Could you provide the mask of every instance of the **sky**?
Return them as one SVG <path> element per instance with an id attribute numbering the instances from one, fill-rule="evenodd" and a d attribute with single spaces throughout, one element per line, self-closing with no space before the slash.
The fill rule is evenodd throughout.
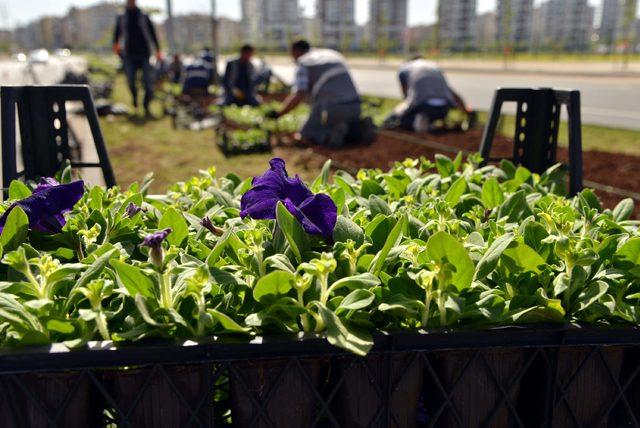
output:
<path id="1" fill-rule="evenodd" d="M 70 6 L 86 6 L 97 3 L 97 0 L 0 0 L 0 27 L 14 27 L 28 22 L 44 15 L 64 15 Z M 436 0 L 409 0 L 409 25 L 421 24 L 435 22 Z M 209 13 L 211 0 L 173 0 L 174 14 L 192 12 Z M 240 0 L 217 0 L 217 15 L 240 19 Z M 356 18 L 359 24 L 368 20 L 367 0 L 356 0 Z M 481 13 L 495 9 L 496 0 L 478 0 L 478 12 Z M 163 9 L 167 0 L 137 0 L 142 7 L 154 7 Z M 306 14 L 313 14 L 314 0 L 300 0 Z M 589 0 L 590 3 L 597 6 L 601 0 Z M 535 0 L 537 4 L 542 0 Z"/>

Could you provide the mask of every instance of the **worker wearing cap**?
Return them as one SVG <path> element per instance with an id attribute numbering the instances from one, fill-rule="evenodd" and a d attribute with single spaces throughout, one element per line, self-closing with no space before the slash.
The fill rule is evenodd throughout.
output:
<path id="1" fill-rule="evenodd" d="M 426 130 L 436 121 L 445 119 L 451 107 L 457 107 L 464 111 L 470 113 L 471 109 L 466 106 L 463 100 L 449 85 L 441 69 L 433 62 L 427 61 L 420 57 L 416 57 L 402 66 L 399 72 L 399 79 L 405 100 L 397 106 L 391 116 L 384 122 L 387 127 L 398 127 L 409 130 Z"/>
<path id="2" fill-rule="evenodd" d="M 292 94 L 285 100 L 282 109 L 278 112 L 270 112 L 269 116 L 275 118 L 285 115 L 299 105 L 306 98 L 311 106 L 310 115 L 300 131 L 301 138 L 304 142 L 333 147 L 342 147 L 347 141 L 351 126 L 359 122 L 361 111 L 361 100 L 342 55 L 334 50 L 326 49 L 312 49 L 309 43 L 303 39 L 291 44 L 291 54 L 296 62 L 295 81 Z"/>

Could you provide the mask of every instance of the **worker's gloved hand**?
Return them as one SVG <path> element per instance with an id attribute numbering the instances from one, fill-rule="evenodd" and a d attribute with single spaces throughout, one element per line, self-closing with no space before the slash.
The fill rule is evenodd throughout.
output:
<path id="1" fill-rule="evenodd" d="M 280 116 L 279 112 L 276 112 L 278 111 L 271 109 L 273 110 L 270 110 L 265 113 L 265 117 L 269 119 L 278 119 Z"/>
<path id="2" fill-rule="evenodd" d="M 235 99 L 238 100 L 242 101 L 245 100 L 246 96 L 244 92 L 244 91 L 241 90 L 236 88 L 232 88 L 232 93 Z"/>
<path id="3" fill-rule="evenodd" d="M 114 43 L 113 47 L 113 51 L 116 55 L 121 56 L 121 47 L 120 43 Z"/>

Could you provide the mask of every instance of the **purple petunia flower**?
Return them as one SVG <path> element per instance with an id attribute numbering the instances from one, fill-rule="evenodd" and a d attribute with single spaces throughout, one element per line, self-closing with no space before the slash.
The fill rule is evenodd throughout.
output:
<path id="1" fill-rule="evenodd" d="M 84 182 L 81 180 L 66 184 L 60 184 L 55 180 L 51 178 L 45 178 L 40 183 L 31 196 L 12 204 L 3 214 L 0 218 L 0 231 L 2 230 L 9 214 L 15 206 L 20 206 L 28 216 L 30 229 L 41 232 L 50 234 L 59 233 L 66 222 L 64 214 L 70 211 L 73 207 L 82 197 L 84 193 Z"/>
<path id="2" fill-rule="evenodd" d="M 213 234 L 217 236 L 221 236 L 224 233 L 223 230 L 215 226 L 208 216 L 206 216 L 201 219 L 200 224 L 202 226 L 208 230 Z"/>
<path id="3" fill-rule="evenodd" d="M 149 234 L 143 240 L 142 245 L 152 248 L 159 247 L 166 238 L 172 231 L 171 227 L 166 229 L 162 230 Z"/>
<path id="4" fill-rule="evenodd" d="M 52 187 L 61 185 L 60 184 L 55 178 L 49 177 L 42 177 L 38 186 L 34 189 L 33 193 L 38 193 L 43 190 Z"/>
<path id="5" fill-rule="evenodd" d="M 153 264 L 158 267 L 162 267 L 164 256 L 162 247 L 162 243 L 166 238 L 172 231 L 171 227 L 150 234 L 145 237 L 141 245 L 144 246 L 150 247 L 150 259 Z"/>
<path id="6" fill-rule="evenodd" d="M 276 219 L 276 206 L 279 201 L 284 203 L 287 208 L 301 223 L 307 233 L 321 235 L 326 238 L 331 238 L 337 219 L 337 207 L 329 196 L 321 194 L 315 195 L 308 189 L 299 176 L 290 179 L 285 168 L 285 161 L 279 158 L 275 158 L 270 161 L 270 169 L 261 176 L 255 177 L 252 182 L 252 188 L 241 197 L 241 218 L 249 216 L 254 219 Z"/>
<path id="7" fill-rule="evenodd" d="M 141 207 L 138 206 L 132 202 L 130 202 L 127 206 L 125 210 L 125 213 L 126 217 L 131 218 L 142 210 Z"/>

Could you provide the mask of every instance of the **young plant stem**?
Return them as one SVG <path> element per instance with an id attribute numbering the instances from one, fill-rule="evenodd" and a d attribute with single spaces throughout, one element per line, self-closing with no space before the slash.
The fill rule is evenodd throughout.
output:
<path id="1" fill-rule="evenodd" d="M 300 322 L 302 326 L 304 332 L 309 332 L 310 330 L 310 326 L 309 322 L 308 315 L 307 313 L 304 313 L 300 315 Z M 299 303 L 301 307 L 305 308 L 304 299 L 303 294 L 304 296 L 304 292 L 305 291 L 300 288 L 299 287 L 297 291 L 298 299 L 298 303 Z"/>
<path id="2" fill-rule="evenodd" d="M 427 289 L 425 295 L 425 305 L 422 316 L 422 327 L 425 328 L 427 327 L 429 317 L 431 301 L 432 299 L 432 289 Z"/>
<path id="3" fill-rule="evenodd" d="M 161 301 L 162 307 L 169 310 L 172 306 L 172 301 L 170 281 L 169 275 L 165 273 L 160 274 L 160 281 Z"/>
<path id="4" fill-rule="evenodd" d="M 565 271 L 568 278 L 568 288 L 564 291 L 563 296 L 563 305 L 567 314 L 571 313 L 570 312 L 570 299 L 573 293 L 573 281 L 572 279 L 573 263 L 569 256 L 565 261 L 565 266 L 566 270 Z"/>
<path id="5" fill-rule="evenodd" d="M 96 325 L 99 332 L 102 338 L 107 341 L 111 339 L 108 330 L 107 324 L 103 314 L 98 310 L 96 313 Z"/>

